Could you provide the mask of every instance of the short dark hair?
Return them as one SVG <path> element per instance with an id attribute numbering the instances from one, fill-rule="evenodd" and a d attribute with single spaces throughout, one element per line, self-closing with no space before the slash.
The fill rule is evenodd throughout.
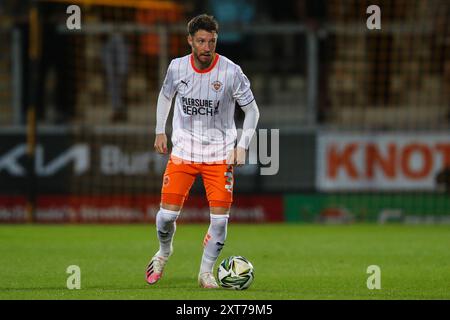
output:
<path id="1" fill-rule="evenodd" d="M 218 23 L 214 17 L 206 14 L 202 14 L 195 17 L 190 20 L 187 26 L 189 35 L 194 36 L 195 34 L 198 30 L 204 30 L 210 32 L 214 32 L 218 33 L 218 29 L 219 29 Z"/>

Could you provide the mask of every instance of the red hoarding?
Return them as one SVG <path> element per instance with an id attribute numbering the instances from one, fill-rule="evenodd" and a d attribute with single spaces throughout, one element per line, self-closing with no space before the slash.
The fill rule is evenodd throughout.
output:
<path id="1" fill-rule="evenodd" d="M 71 196 L 47 195 L 37 197 L 37 208 L 35 212 L 35 222 L 46 223 L 129 223 L 154 222 L 159 207 L 160 195 L 127 195 L 105 196 Z M 235 195 L 230 214 L 230 222 L 255 223 L 278 222 L 284 221 L 282 195 Z M 1 196 L 0 201 L 0 223 L 23 223 L 27 221 L 26 198 L 21 196 Z M 185 203 L 182 213 L 178 221 L 182 223 L 209 222 L 209 210 L 207 200 L 202 196 L 191 196 Z"/>

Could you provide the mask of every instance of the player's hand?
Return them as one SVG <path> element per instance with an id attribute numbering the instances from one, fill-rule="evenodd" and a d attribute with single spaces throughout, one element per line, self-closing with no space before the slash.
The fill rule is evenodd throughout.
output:
<path id="1" fill-rule="evenodd" d="M 162 133 L 164 134 L 157 134 L 155 138 L 155 140 L 154 147 L 157 152 L 161 154 L 167 154 L 167 138 L 166 134 Z"/>
<path id="2" fill-rule="evenodd" d="M 244 165 L 245 163 L 246 155 L 246 151 L 245 149 L 241 147 L 237 147 L 231 152 L 230 153 L 227 160 L 227 164 L 230 164 L 239 167 Z"/>

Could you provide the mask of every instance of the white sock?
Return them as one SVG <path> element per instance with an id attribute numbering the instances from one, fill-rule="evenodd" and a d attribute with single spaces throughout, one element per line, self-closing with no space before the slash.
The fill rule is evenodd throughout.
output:
<path id="1" fill-rule="evenodd" d="M 213 272 L 213 268 L 224 245 L 227 233 L 227 226 L 229 215 L 220 215 L 210 214 L 210 225 L 207 233 L 204 239 L 204 249 L 200 269 L 200 273 Z"/>
<path id="2" fill-rule="evenodd" d="M 176 219 L 178 218 L 180 211 L 173 211 L 162 208 L 161 207 L 158 213 L 157 212 L 156 221 L 157 234 L 160 244 L 160 248 L 156 255 L 160 256 L 169 257 L 171 253 L 171 248 L 174 234 L 176 230 Z"/>

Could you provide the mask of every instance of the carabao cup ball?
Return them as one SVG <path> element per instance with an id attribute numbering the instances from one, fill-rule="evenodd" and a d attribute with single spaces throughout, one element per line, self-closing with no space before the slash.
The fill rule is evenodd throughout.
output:
<path id="1" fill-rule="evenodd" d="M 219 266 L 217 272 L 217 277 L 220 285 L 224 288 L 239 290 L 243 290 L 248 288 L 252 283 L 254 279 L 254 270 L 253 266 L 245 257 L 241 256 L 230 256 L 222 261 Z"/>

